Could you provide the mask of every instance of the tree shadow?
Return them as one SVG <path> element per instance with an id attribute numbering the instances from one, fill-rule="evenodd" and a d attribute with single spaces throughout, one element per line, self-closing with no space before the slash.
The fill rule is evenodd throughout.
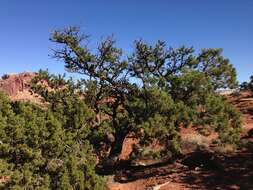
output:
<path id="1" fill-rule="evenodd" d="M 252 153 L 248 152 L 243 152 L 233 155 L 224 157 L 224 159 L 221 163 L 222 166 L 216 167 L 201 167 L 199 171 L 193 170 L 188 171 L 186 175 L 181 178 L 183 182 L 192 186 L 197 185 L 206 189 L 224 189 L 229 190 L 229 189 L 233 190 L 238 189 L 248 190 L 253 189 L 253 166 L 252 157 L 253 159 Z"/>
<path id="2" fill-rule="evenodd" d="M 203 151 L 196 151 L 186 156 L 178 162 L 172 163 L 166 163 L 158 164 L 151 166 L 144 166 L 125 168 L 116 172 L 115 181 L 123 183 L 134 181 L 140 179 L 146 179 L 151 177 L 155 177 L 158 179 L 169 179 L 175 182 L 183 184 L 191 189 L 206 189 L 210 190 L 219 189 L 229 189 L 233 190 L 238 189 L 248 190 L 253 189 L 253 156 L 251 152 L 241 152 L 236 154 L 225 156 L 217 155 L 209 152 Z"/>
<path id="3" fill-rule="evenodd" d="M 171 163 L 171 161 L 167 161 L 165 162 L 153 164 L 146 166 L 130 166 L 121 170 L 118 170 L 115 174 L 115 181 L 123 183 L 131 182 L 140 179 L 145 179 L 156 176 L 160 176 L 160 177 L 168 175 L 174 172 L 174 164 Z"/>

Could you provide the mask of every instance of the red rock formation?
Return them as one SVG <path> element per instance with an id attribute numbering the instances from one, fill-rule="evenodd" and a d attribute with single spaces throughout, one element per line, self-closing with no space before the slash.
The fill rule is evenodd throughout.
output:
<path id="1" fill-rule="evenodd" d="M 36 76 L 36 73 L 32 72 L 22 72 L 24 73 L 16 74 L 8 74 L 4 75 L 0 81 L 0 90 L 1 90 L 8 94 L 11 98 L 11 99 L 16 97 L 19 94 L 26 91 L 30 91 L 30 87 L 29 83 L 32 79 L 32 78 Z"/>

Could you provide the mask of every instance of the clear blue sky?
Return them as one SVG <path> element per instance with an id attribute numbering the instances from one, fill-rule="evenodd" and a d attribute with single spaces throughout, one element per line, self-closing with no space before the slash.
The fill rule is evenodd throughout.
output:
<path id="1" fill-rule="evenodd" d="M 118 45 L 128 52 L 131 52 L 133 41 L 140 38 L 152 43 L 159 39 L 166 41 L 171 46 L 177 47 L 181 45 L 193 46 L 197 49 L 208 47 L 220 48 L 224 48 L 224 55 L 230 59 L 237 69 L 238 73 L 238 79 L 241 81 L 248 80 L 248 78 L 253 72 L 253 0 L 89 0 L 0 0 L 0 74 L 12 72 L 31 71 L 35 71 L 41 68 L 47 68 L 54 73 L 60 73 L 64 72 L 63 64 L 53 59 L 48 56 L 53 45 L 49 40 L 50 33 L 55 29 L 61 28 L 65 26 L 74 25 L 80 26 L 82 30 L 91 35 L 95 42 L 104 37 L 113 33 L 118 41 Z"/>

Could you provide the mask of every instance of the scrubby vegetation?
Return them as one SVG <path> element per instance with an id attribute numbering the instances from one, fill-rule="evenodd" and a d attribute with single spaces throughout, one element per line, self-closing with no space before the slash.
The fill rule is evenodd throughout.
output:
<path id="1" fill-rule="evenodd" d="M 250 78 L 250 81 L 248 82 L 244 82 L 240 85 L 241 89 L 246 90 L 251 90 L 253 93 L 253 74 Z"/>
<path id="2" fill-rule="evenodd" d="M 0 97 L 0 170 L 1 176 L 8 176 L 7 180 L 4 184 L 4 189 L 88 189 L 103 189 L 103 178 L 95 174 L 96 157 L 93 153 L 93 149 L 89 142 L 85 139 L 88 134 L 89 126 L 89 121 L 92 115 L 85 104 L 77 99 L 75 100 L 69 97 L 61 100 L 62 102 L 54 101 L 55 104 L 46 109 L 43 109 L 35 105 L 29 103 L 17 102 L 13 103 L 1 92 Z M 63 111 L 68 109 L 68 112 Z M 65 104 L 62 104 L 63 100 Z"/>
<path id="3" fill-rule="evenodd" d="M 95 166 L 100 165 L 103 170 L 112 170 L 118 163 L 124 140 L 128 135 L 136 136 L 140 141 L 138 146 L 135 150 L 135 155 L 146 155 L 142 148 L 147 147 L 156 140 L 162 147 L 159 153 L 155 152 L 155 157 L 168 157 L 175 158 L 181 152 L 180 128 L 191 126 L 201 126 L 219 134 L 219 144 L 235 144 L 239 141 L 241 122 L 239 112 L 221 96 L 216 93 L 217 88 L 232 88 L 237 85 L 235 68 L 230 64 L 229 60 L 223 57 L 221 49 L 204 49 L 196 53 L 193 48 L 168 48 L 164 42 L 160 41 L 153 45 L 148 44 L 141 40 L 134 42 L 134 51 L 127 59 L 122 49 L 116 47 L 116 41 L 112 38 L 108 38 L 102 41 L 96 50 L 90 50 L 87 45 L 88 36 L 84 35 L 75 27 L 70 27 L 64 30 L 54 32 L 50 39 L 60 47 L 54 53 L 54 57 L 64 62 L 66 70 L 80 75 L 82 79 L 78 81 L 66 80 L 64 76 L 55 76 L 41 70 L 32 82 L 32 90 L 42 96 L 45 102 L 44 107 L 39 107 L 30 103 L 10 102 L 2 93 L 0 99 L 0 156 L 1 160 L 0 171 L 3 175 L 10 176 L 10 180 L 5 184 L 5 188 L 48 189 L 103 189 L 103 178 L 95 173 Z"/>

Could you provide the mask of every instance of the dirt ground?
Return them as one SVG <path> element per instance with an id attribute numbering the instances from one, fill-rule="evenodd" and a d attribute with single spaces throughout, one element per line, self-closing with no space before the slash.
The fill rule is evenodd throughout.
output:
<path id="1" fill-rule="evenodd" d="M 253 156 L 252 152 L 246 149 L 241 149 L 239 150 L 221 157 L 210 153 L 196 152 L 188 153 L 182 158 L 173 163 L 156 166 L 133 168 L 121 171 L 112 178 L 108 183 L 108 190 L 190 190 L 194 189 L 207 190 L 249 190 L 253 189 Z M 236 96 L 232 95 L 228 96 L 228 99 L 242 112 L 243 116 L 242 139 L 250 141 L 253 141 L 252 137 L 248 137 L 248 131 L 253 128 L 253 97 L 251 93 L 245 91 Z M 123 149 L 122 158 L 127 158 L 127 153 L 131 152 L 131 144 L 135 142 L 131 139 L 127 139 Z M 189 129 L 185 129 L 182 133 L 183 138 L 197 137 L 196 131 Z M 207 141 L 216 137 L 213 133 L 208 139 L 203 139 Z M 202 157 L 205 160 L 200 160 L 196 162 L 196 158 Z M 195 159 L 194 163 L 190 162 Z"/>

